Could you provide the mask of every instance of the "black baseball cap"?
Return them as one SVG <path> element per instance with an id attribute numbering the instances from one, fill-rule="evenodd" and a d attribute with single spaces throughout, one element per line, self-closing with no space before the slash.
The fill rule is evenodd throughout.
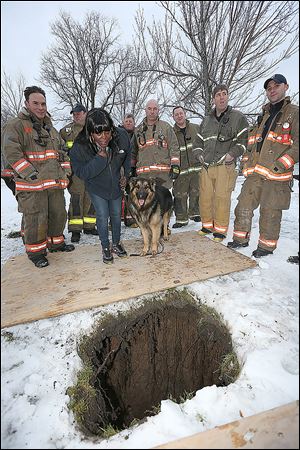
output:
<path id="1" fill-rule="evenodd" d="M 82 112 L 80 111 L 86 112 L 86 108 L 82 105 L 83 104 L 77 103 L 71 111 L 70 114 L 73 114 L 75 112 Z"/>
<path id="2" fill-rule="evenodd" d="M 287 81 L 285 77 L 281 74 L 276 74 L 266 80 L 264 83 L 264 89 L 266 89 L 269 82 L 272 81 L 273 81 L 279 84 L 283 84 L 281 83 L 287 84 Z"/>

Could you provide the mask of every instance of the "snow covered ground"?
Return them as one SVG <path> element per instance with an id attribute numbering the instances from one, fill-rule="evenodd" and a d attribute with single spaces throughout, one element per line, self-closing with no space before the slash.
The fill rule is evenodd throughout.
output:
<path id="1" fill-rule="evenodd" d="M 197 391 L 195 397 L 179 405 L 169 400 L 162 400 L 160 414 L 148 418 L 144 423 L 123 431 L 108 439 L 88 439 L 78 430 L 72 414 L 68 409 L 69 398 L 66 394 L 67 387 L 74 384 L 81 362 L 76 350 L 76 343 L 83 332 L 88 334 L 95 320 L 108 312 L 113 314 L 139 304 L 140 300 L 134 299 L 90 310 L 3 329 L 1 334 L 2 356 L 2 416 L 1 447 L 6 449 L 99 448 L 105 449 L 130 448 L 148 448 L 276 407 L 299 399 L 299 291 L 298 278 L 299 266 L 286 262 L 288 256 L 297 254 L 299 246 L 299 184 L 295 180 L 290 209 L 283 212 L 282 228 L 277 250 L 271 255 L 257 260 L 259 265 L 255 268 L 189 285 L 190 291 L 198 297 L 202 303 L 215 308 L 223 317 L 231 333 L 235 350 L 242 366 L 241 374 L 236 382 L 226 387 L 209 386 Z M 7 233 L 19 229 L 21 216 L 17 213 L 16 200 L 1 180 L 2 219 L 1 232 L 2 265 L 10 257 L 24 252 L 21 239 L 7 239 Z M 257 246 L 258 234 L 258 212 L 256 211 L 253 223 L 250 246 L 239 251 L 249 257 Z M 239 177 L 232 197 L 231 220 L 228 237 L 221 245 L 225 245 L 232 237 L 234 210 L 244 177 Z M 122 224 L 122 237 L 124 241 L 139 235 L 139 230 L 125 228 Z M 97 237 L 83 235 L 79 246 L 97 242 Z M 180 231 L 199 230 L 199 224 L 191 223 Z M 172 216 L 171 225 L 176 219 Z M 67 203 L 69 198 L 66 192 Z"/>

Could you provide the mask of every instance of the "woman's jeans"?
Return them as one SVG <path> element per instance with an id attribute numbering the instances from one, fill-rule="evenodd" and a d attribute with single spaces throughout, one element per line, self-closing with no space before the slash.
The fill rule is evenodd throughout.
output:
<path id="1" fill-rule="evenodd" d="M 121 227 L 121 203 L 122 197 L 113 200 L 111 199 L 108 200 L 100 197 L 93 193 L 89 193 L 90 197 L 96 211 L 96 218 L 97 228 L 102 247 L 105 248 L 109 248 L 109 236 L 108 219 L 110 218 L 111 223 L 112 239 L 112 244 L 114 245 L 120 243 Z"/>

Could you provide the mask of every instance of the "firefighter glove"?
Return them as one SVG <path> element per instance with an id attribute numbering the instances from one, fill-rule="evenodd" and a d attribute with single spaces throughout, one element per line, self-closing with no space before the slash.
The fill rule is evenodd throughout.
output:
<path id="1" fill-rule="evenodd" d="M 180 169 L 179 165 L 171 165 L 170 171 L 169 172 L 169 176 L 172 180 L 176 180 L 178 177 L 180 173 Z"/>
<path id="2" fill-rule="evenodd" d="M 235 160 L 234 156 L 233 156 L 228 153 L 225 156 L 225 165 L 230 165 L 234 163 L 235 161 Z"/>
<path id="3" fill-rule="evenodd" d="M 286 168 L 281 162 L 277 160 L 274 165 L 272 171 L 279 174 L 282 173 L 286 172 Z"/>
<path id="4" fill-rule="evenodd" d="M 195 158 L 197 162 L 199 162 L 201 166 L 204 165 L 204 155 L 203 157 L 204 153 L 203 150 L 199 148 L 195 149 L 194 148 L 193 153 Z"/>
<path id="5" fill-rule="evenodd" d="M 24 178 L 27 179 L 30 181 L 33 181 L 37 179 L 38 177 L 38 172 L 34 172 L 32 173 L 26 177 Z"/>

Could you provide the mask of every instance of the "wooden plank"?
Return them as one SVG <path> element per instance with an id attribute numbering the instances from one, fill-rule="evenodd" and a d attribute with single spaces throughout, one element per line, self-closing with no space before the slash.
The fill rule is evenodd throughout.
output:
<path id="1" fill-rule="evenodd" d="M 184 285 L 256 266 L 255 261 L 205 237 L 200 237 L 196 231 L 172 234 L 168 242 L 164 243 L 164 251 L 155 257 L 140 257 L 116 258 L 113 265 L 103 265 L 100 244 L 94 245 L 80 246 L 70 253 L 53 253 L 48 255 L 49 266 L 41 269 L 35 268 L 25 254 L 11 259 L 3 266 L 1 288 L 2 292 L 1 317 L 1 328 L 60 315 L 132 298 L 138 296 Z M 142 248 L 142 239 L 125 241 L 124 245 L 128 253 L 139 253 Z"/>
<path id="2" fill-rule="evenodd" d="M 220 426 L 213 428 L 213 429 L 155 447 L 157 449 L 257 449 L 295 449 L 299 448 L 299 400 L 291 403 L 242 419 Z"/>

